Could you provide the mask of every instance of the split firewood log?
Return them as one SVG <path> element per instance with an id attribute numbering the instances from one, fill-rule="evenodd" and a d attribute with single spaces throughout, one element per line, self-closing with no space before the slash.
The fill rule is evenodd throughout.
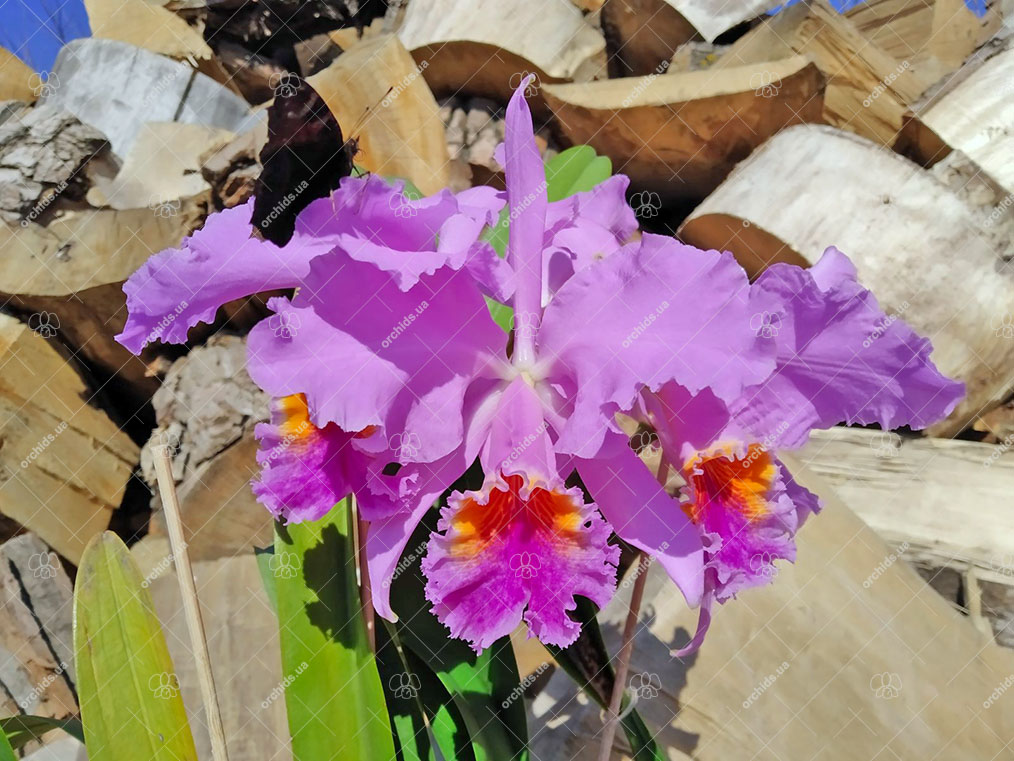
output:
<path id="1" fill-rule="evenodd" d="M 937 81 L 954 71 L 977 49 L 999 30 L 1002 22 L 1002 15 L 998 5 L 992 5 L 981 18 L 970 11 L 964 0 L 867 0 L 848 11 L 846 15 L 861 33 L 874 44 L 899 61 L 907 61 L 929 81 Z"/>
<path id="2" fill-rule="evenodd" d="M 251 113 L 249 104 L 239 96 L 190 66 L 118 40 L 86 38 L 72 41 L 63 47 L 53 67 L 52 83 L 43 93 L 42 100 L 60 105 L 78 118 L 106 135 L 116 156 L 126 157 L 144 123 L 177 121 L 221 128 L 240 134 L 256 125 L 262 117 Z M 117 82 L 117 98 L 110 99 L 110 82 Z"/>
<path id="3" fill-rule="evenodd" d="M 133 414 L 157 387 L 157 380 L 149 375 L 147 361 L 156 356 L 150 348 L 139 359 L 115 342 L 114 336 L 122 330 L 126 317 L 122 284 L 150 255 L 168 247 L 178 246 L 182 238 L 202 225 L 210 205 L 210 193 L 206 192 L 193 199 L 162 199 L 152 208 L 123 210 L 59 209 L 45 225 L 25 220 L 25 225 L 0 224 L 0 249 L 5 265 L 0 272 L 0 299 L 26 319 L 45 319 L 47 329 L 60 338 L 118 392 L 124 394 L 125 414 Z"/>
<path id="4" fill-rule="evenodd" d="M 1007 48 L 984 60 L 971 61 L 946 87 L 913 108 L 920 123 L 931 130 L 949 147 L 962 151 L 1009 193 L 1014 195 L 1014 134 L 1010 127 L 1014 112 L 1014 48 Z M 1001 212 L 1011 207 L 1014 197 L 1006 196 Z"/>
<path id="5" fill-rule="evenodd" d="M 540 82 L 585 81 L 603 73 L 605 66 L 605 43 L 601 33 L 586 21 L 580 10 L 567 2 L 533 3 L 522 0 L 475 0 L 466 4 L 449 0 L 413 0 L 408 4 L 398 36 L 417 62 L 432 90 L 438 95 L 469 94 L 505 102 L 527 73 L 534 73 Z M 533 107 L 540 107 L 536 86 L 532 86 Z"/>
<path id="6" fill-rule="evenodd" d="M 156 209 L 167 204 L 179 203 L 179 199 L 198 197 L 209 193 L 211 186 L 202 175 L 201 157 L 217 150 L 230 143 L 235 136 L 231 131 L 208 126 L 176 122 L 152 123 L 143 126 L 119 170 L 113 178 L 93 177 L 93 185 L 88 195 L 89 204 L 96 207 L 106 206 L 120 210 L 144 207 Z"/>
<path id="7" fill-rule="evenodd" d="M 83 0 L 93 38 L 116 39 L 176 59 L 203 59 L 212 57 L 212 51 L 199 31 L 188 25 L 182 18 L 157 4 L 143 0 Z"/>
<path id="8" fill-rule="evenodd" d="M 307 80 L 320 94 L 337 118 L 346 138 L 355 137 L 359 140 L 356 162 L 370 171 L 383 175 L 408 178 L 425 194 L 434 193 L 447 185 L 448 176 L 446 140 L 438 106 L 422 75 L 425 67 L 418 66 L 395 35 L 378 35 L 357 44 L 337 58 L 332 64 Z"/>
<path id="9" fill-rule="evenodd" d="M 823 80 L 815 66 L 802 56 L 751 66 L 572 84 L 544 86 L 543 91 L 562 134 L 572 144 L 586 143 L 613 160 L 617 170 L 629 175 L 635 185 L 668 198 L 701 198 L 717 186 L 734 166 L 771 135 L 788 125 L 820 120 Z"/>
<path id="10" fill-rule="evenodd" d="M 55 552 L 32 533 L 25 533 L 0 545 L 0 634 L 0 712 L 4 717 L 22 713 L 60 719 L 78 714 L 72 630 L 72 584 Z M 29 749 L 39 745 L 31 742 Z"/>
<path id="11" fill-rule="evenodd" d="M 902 130 L 909 105 L 915 102 L 931 83 L 917 74 L 909 61 L 899 61 L 865 38 L 850 20 L 831 8 L 825 0 L 815 0 L 811 3 L 793 6 L 766 20 L 738 40 L 711 68 L 717 70 L 749 64 L 759 65 L 763 62 L 792 54 L 809 56 L 827 78 L 823 116 L 823 121 L 892 147 Z"/>
<path id="12" fill-rule="evenodd" d="M 255 457 L 258 446 L 252 435 L 255 424 L 267 418 L 270 399 L 254 385 L 246 370 L 246 342 L 237 336 L 219 335 L 174 363 L 152 400 L 158 425 L 148 444 L 169 446 L 172 457 L 172 468 L 180 499 L 181 517 L 193 559 L 211 559 L 252 552 L 252 548 L 266 546 L 272 542 L 272 516 L 254 498 L 249 483 L 259 470 Z M 145 446 L 141 453 L 142 473 L 152 489 L 154 510 L 149 529 L 151 536 L 167 536 L 149 446 Z"/>
<path id="13" fill-rule="evenodd" d="M 607 0 L 601 10 L 601 25 L 607 48 L 608 68 L 611 77 L 618 78 L 662 73 L 668 68 L 669 62 L 681 46 L 698 37 L 696 28 L 665 0 Z"/>
<path id="14" fill-rule="evenodd" d="M 650 566 L 627 686 L 637 697 L 637 709 L 671 759 L 722 760 L 750 755 L 765 759 L 798 758 L 800 748 L 810 748 L 829 761 L 849 761 L 886 754 L 902 760 L 931 756 L 945 746 L 959 758 L 985 759 L 1004 753 L 1014 712 L 1011 701 L 990 699 L 1014 670 L 1014 653 L 991 643 L 932 589 L 815 474 L 790 463 L 795 476 L 824 499 L 825 509 L 802 527 L 796 563 L 777 563 L 777 578 L 767 587 L 742 591 L 736 600 L 716 607 L 712 626 L 702 649 L 687 658 L 673 659 L 669 649 L 686 644 L 696 625 L 697 611 L 688 609 L 680 593 L 657 563 Z M 558 672 L 533 702 L 533 755 L 548 758 L 587 758 L 598 749 L 602 728 L 601 711 L 590 700 L 575 699 L 571 678 Z M 630 578 L 599 616 L 608 651 L 616 654 L 631 595 Z M 614 758 L 630 759 L 622 733 L 617 737 Z M 974 720 L 954 709 L 955 705 L 973 706 Z"/>
<path id="15" fill-rule="evenodd" d="M 852 258 L 862 283 L 873 291 L 887 314 L 901 317 L 934 343 L 933 359 L 943 373 L 966 383 L 966 396 L 949 418 L 931 429 L 937 435 L 953 435 L 978 415 L 1003 401 L 1012 385 L 1008 368 L 1014 360 L 1014 344 L 1009 337 L 1010 312 L 1014 311 L 1014 285 L 1002 268 L 1010 254 L 1011 220 L 989 221 L 992 202 L 978 208 L 954 192 L 936 176 L 900 156 L 859 137 L 829 127 L 807 125 L 784 130 L 751 155 L 685 221 L 677 234 L 696 247 L 730 250 L 753 275 L 776 260 L 805 265 L 816 262 L 828 246 L 835 245 Z"/>
<path id="16" fill-rule="evenodd" d="M 11 100 L 33 102 L 38 96 L 37 89 L 45 84 L 42 77 L 38 75 L 26 64 L 6 49 L 0 47 L 0 101 Z"/>
<path id="17" fill-rule="evenodd" d="M 9 371 L 0 376 L 0 441 L 0 511 L 34 532 L 67 559 L 76 564 L 88 540 L 108 526 L 113 510 L 119 506 L 139 454 L 137 446 L 100 410 L 87 404 L 91 395 L 77 371 L 43 336 L 52 335 L 51 315 L 39 313 L 31 327 L 7 315 L 0 315 L 0 353 Z"/>

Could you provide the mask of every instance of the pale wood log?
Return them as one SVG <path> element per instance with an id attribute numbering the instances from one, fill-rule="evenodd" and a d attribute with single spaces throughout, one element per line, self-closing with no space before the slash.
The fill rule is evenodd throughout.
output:
<path id="1" fill-rule="evenodd" d="M 600 81 L 588 83 L 544 86 L 543 91 L 562 133 L 571 144 L 587 143 L 612 159 L 616 169 L 630 176 L 634 184 L 668 197 L 701 197 L 716 187 L 737 162 L 745 158 L 753 148 L 785 126 L 820 119 L 823 79 L 814 65 L 801 56 L 755 66 Z"/>
<path id="2" fill-rule="evenodd" d="M 127 155 L 143 123 L 177 121 L 227 129 L 239 134 L 256 125 L 262 117 L 251 113 L 249 104 L 227 88 L 188 65 L 118 40 L 87 38 L 72 41 L 63 47 L 53 68 L 59 84 L 46 90 L 42 100 L 58 104 L 106 135 L 115 153 L 121 157 Z M 116 98 L 110 98 L 110 83 L 116 83 Z"/>
<path id="3" fill-rule="evenodd" d="M 908 108 L 931 83 L 917 75 L 909 61 L 899 61 L 872 43 L 846 18 L 836 12 L 823 0 L 816 0 L 811 4 L 794 6 L 765 21 L 735 43 L 712 68 L 721 69 L 783 57 L 790 52 L 810 57 L 828 79 L 823 106 L 823 119 L 826 123 L 846 129 L 886 145 L 894 145 L 904 125 Z"/>
<path id="4" fill-rule="evenodd" d="M 63 719 L 78 712 L 72 649 L 72 594 L 71 583 L 56 554 L 31 532 L 9 540 L 0 546 L 0 644 L 0 694 L 5 702 L 4 714 L 25 713 Z"/>
<path id="5" fill-rule="evenodd" d="M 118 507 L 138 457 L 138 447 L 101 411 L 86 403 L 90 395 L 76 370 L 43 337 L 12 317 L 0 314 L 0 355 L 8 371 L 0 375 L 0 439 L 4 440 L 0 455 L 0 511 L 32 530 L 69 561 L 77 563 L 88 539 L 107 527 L 113 510 Z"/>
<path id="6" fill-rule="evenodd" d="M 852 258 L 862 283 L 873 291 L 885 312 L 901 317 L 934 344 L 933 359 L 943 373 L 966 382 L 966 397 L 948 419 L 931 430 L 938 435 L 951 435 L 1005 398 L 1012 385 L 1009 368 L 1014 360 L 1014 344 L 1004 331 L 1014 307 L 1014 284 L 1001 268 L 1010 247 L 1010 224 L 987 225 L 990 207 L 974 208 L 930 173 L 905 159 L 862 138 L 828 127 L 807 125 L 782 131 L 737 167 L 730 177 L 689 216 L 679 230 L 680 237 L 698 247 L 731 250 L 752 275 L 777 260 L 804 265 L 816 262 L 828 246 L 835 245 Z"/>
<path id="7" fill-rule="evenodd" d="M 431 194 L 446 186 L 448 178 L 448 159 L 443 125 L 436 101 L 422 77 L 423 73 L 395 35 L 379 35 L 362 41 L 340 56 L 329 66 L 308 79 L 337 117 L 346 138 L 355 137 L 359 140 L 357 163 L 376 174 L 409 178 L 425 194 Z"/>
<path id="8" fill-rule="evenodd" d="M 1014 671 L 1014 653 L 994 645 L 944 601 L 818 477 L 799 465 L 789 464 L 796 478 L 825 498 L 825 509 L 802 527 L 796 564 L 781 563 L 770 586 L 743 591 L 736 600 L 717 607 L 711 629 L 699 653 L 681 660 L 670 658 L 669 649 L 687 642 L 696 625 L 696 611 L 688 610 L 680 593 L 656 563 L 649 572 L 642 623 L 635 644 L 629 688 L 656 687 L 656 693 L 642 691 L 636 706 L 668 758 L 719 761 L 740 757 L 767 761 L 813 757 L 835 761 L 888 757 L 911 760 L 945 752 L 969 761 L 985 761 L 1004 754 L 1014 716 L 1014 703 L 1002 698 L 983 705 Z M 533 754 L 547 758 L 585 758 L 596 748 L 603 721 L 596 705 L 574 698 L 576 689 L 568 676 L 558 672 L 533 703 Z M 630 589 L 621 590 L 600 616 L 610 652 L 615 652 Z M 625 743 L 618 740 L 615 758 L 629 759 Z"/>
<path id="9" fill-rule="evenodd" d="M 664 2 L 674 9 L 694 27 L 706 41 L 712 42 L 723 33 L 742 23 L 758 17 L 780 4 L 780 0 L 741 0 L 737 2 L 714 2 L 714 0 L 664 0 Z"/>
<path id="10" fill-rule="evenodd" d="M 33 87 L 33 77 L 35 73 L 30 67 L 9 51 L 0 46 L 0 101 L 7 100 L 14 100 L 28 102 L 34 102 L 37 97 L 36 87 Z M 41 79 L 37 84 L 42 84 Z"/>
<path id="11" fill-rule="evenodd" d="M 188 199 L 166 199 L 155 207 L 126 210 L 60 209 L 45 226 L 30 221 L 26 226 L 0 224 L 0 251 L 5 265 L 0 272 L 0 298 L 27 319 L 44 314 L 46 323 L 84 360 L 103 375 L 114 379 L 114 386 L 125 393 L 129 404 L 142 403 L 157 387 L 157 379 L 148 376 L 146 360 L 155 355 L 149 349 L 139 359 L 115 342 L 113 337 L 122 330 L 126 319 L 125 300 L 121 285 L 148 257 L 162 249 L 179 245 L 181 239 L 202 225 L 210 206 L 210 192 Z"/>
<path id="12" fill-rule="evenodd" d="M 1003 186 L 1008 193 L 1014 194 L 1014 135 L 1009 127 L 1014 117 L 1014 48 L 1007 48 L 985 61 L 971 62 L 967 74 L 959 73 L 952 86 L 937 94 L 927 104 L 920 104 L 915 108 L 919 121 L 934 132 L 948 145 L 965 153 L 984 171 Z M 1005 199 L 1005 207 L 1011 207 L 1011 197 Z"/>
<path id="13" fill-rule="evenodd" d="M 118 40 L 173 58 L 182 59 L 207 59 L 212 57 L 212 51 L 199 31 L 190 26 L 178 15 L 154 3 L 143 0 L 83 0 L 93 37 Z"/>
<path id="14" fill-rule="evenodd" d="M 600 73 L 605 67 L 605 43 L 601 33 L 587 22 L 577 8 L 566 2 L 532 3 L 525 0 L 474 0 L 465 4 L 453 0 L 414 0 L 408 4 L 398 36 L 420 65 L 427 61 L 424 77 L 437 95 L 465 93 L 506 101 L 525 73 L 536 73 L 540 82 L 581 81 Z"/>
<path id="15" fill-rule="evenodd" d="M 152 123 L 143 126 L 116 176 L 111 179 L 96 177 L 87 200 L 95 207 L 107 206 L 120 210 L 145 207 L 153 209 L 207 193 L 212 188 L 202 175 L 200 159 L 204 155 L 224 147 L 236 136 L 227 130 L 201 125 L 176 122 Z"/>

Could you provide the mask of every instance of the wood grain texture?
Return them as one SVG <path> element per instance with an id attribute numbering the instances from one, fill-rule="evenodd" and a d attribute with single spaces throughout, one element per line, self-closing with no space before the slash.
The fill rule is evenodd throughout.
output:
<path id="1" fill-rule="evenodd" d="M 816 67 L 800 56 L 753 66 L 598 81 L 580 84 L 548 85 L 542 89 L 561 132 L 572 144 L 590 144 L 600 153 L 610 157 L 616 170 L 628 174 L 635 185 L 669 197 L 701 197 L 715 188 L 733 167 L 766 139 L 788 125 L 820 120 L 823 80 Z"/>
<path id="2" fill-rule="evenodd" d="M 0 375 L 0 492 L 0 511 L 34 531 L 65 558 L 76 564 L 89 538 L 107 528 L 113 509 L 118 507 L 138 457 L 138 447 L 100 410 L 86 403 L 90 394 L 75 368 L 42 337 L 14 318 L 0 314 L 0 363 L 8 370 Z"/>

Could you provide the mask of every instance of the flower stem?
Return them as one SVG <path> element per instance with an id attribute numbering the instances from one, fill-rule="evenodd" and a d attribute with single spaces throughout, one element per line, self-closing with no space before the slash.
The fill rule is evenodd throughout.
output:
<path id="1" fill-rule="evenodd" d="M 358 505 L 356 505 L 356 514 L 358 521 L 356 536 L 357 536 L 356 551 L 360 574 L 360 599 L 370 650 L 376 653 L 375 634 L 375 619 L 372 598 L 372 589 L 365 547 L 368 524 L 359 514 Z"/>
<path id="2" fill-rule="evenodd" d="M 609 716 L 604 730 L 598 760 L 609 761 L 613 743 L 619 722 L 619 714 L 633 648 L 633 642 L 644 591 L 648 567 L 651 561 L 639 551 L 636 557 L 637 562 L 636 577 L 633 587 L 623 634 L 622 646 L 618 655 L 614 684 L 609 706 Z"/>

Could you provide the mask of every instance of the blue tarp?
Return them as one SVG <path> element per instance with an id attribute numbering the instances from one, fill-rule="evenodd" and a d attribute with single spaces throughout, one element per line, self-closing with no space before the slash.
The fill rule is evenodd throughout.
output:
<path id="1" fill-rule="evenodd" d="M 840 13 L 844 13 L 862 4 L 866 0 L 828 0 L 833 8 Z M 981 17 L 985 15 L 987 10 L 988 0 L 964 0 L 967 7 L 977 16 Z M 788 7 L 797 4 L 801 0 L 789 0 L 768 12 L 770 16 Z"/>
<path id="2" fill-rule="evenodd" d="M 43 72 L 51 69 L 57 54 L 66 42 L 91 35 L 83 0 L 0 0 L 0 46 L 15 54 L 36 71 Z"/>

